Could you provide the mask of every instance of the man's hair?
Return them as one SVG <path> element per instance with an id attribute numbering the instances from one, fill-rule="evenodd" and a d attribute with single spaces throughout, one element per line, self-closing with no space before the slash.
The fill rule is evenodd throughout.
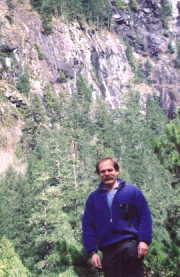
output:
<path id="1" fill-rule="evenodd" d="M 117 162 L 117 160 L 116 162 L 113 158 L 109 157 L 107 157 L 100 159 L 96 164 L 96 173 L 99 174 L 100 173 L 99 170 L 99 166 L 102 162 L 110 160 L 113 164 L 114 169 L 117 171 L 119 171 L 119 166 Z"/>

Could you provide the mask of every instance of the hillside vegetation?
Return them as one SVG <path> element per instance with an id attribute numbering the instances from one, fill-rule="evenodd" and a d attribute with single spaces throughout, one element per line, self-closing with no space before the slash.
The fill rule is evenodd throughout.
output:
<path id="1" fill-rule="evenodd" d="M 96 272 L 91 270 L 86 260 L 86 256 L 82 249 L 81 240 L 81 218 L 85 199 L 90 191 L 94 189 L 98 182 L 94 172 L 96 160 L 104 156 L 112 156 L 118 159 L 121 165 L 121 177 L 125 178 L 127 182 L 135 183 L 145 193 L 153 213 L 154 229 L 154 240 L 151 253 L 146 261 L 146 268 L 150 276 L 166 276 L 177 277 L 178 265 L 177 257 L 178 253 L 178 223 L 176 219 L 178 215 L 178 204 L 176 204 L 176 197 L 177 189 L 171 186 L 173 175 L 178 179 L 178 151 L 176 147 L 179 143 L 179 118 L 165 126 L 167 121 L 156 100 L 152 99 L 147 103 L 147 114 L 141 113 L 138 93 L 132 92 L 125 100 L 124 108 L 118 109 L 112 113 L 106 107 L 105 103 L 99 99 L 92 115 L 92 106 L 91 91 L 84 78 L 79 77 L 77 84 L 78 90 L 73 96 L 67 97 L 62 94 L 60 98 L 53 93 L 50 88 L 44 93 L 43 99 L 33 94 L 28 106 L 20 110 L 26 122 L 22 138 L 17 150 L 18 157 L 26 159 L 27 165 L 27 171 L 25 176 L 18 176 L 12 169 L 1 179 L 0 234 L 12 241 L 16 250 L 23 263 L 33 276 L 96 276 Z M 174 150 L 174 155 L 167 160 L 168 140 Z M 166 145 L 161 143 L 163 136 L 167 136 Z M 157 150 L 159 154 L 159 160 L 155 153 Z M 174 133 L 169 132 L 171 125 Z M 171 255 L 171 262 L 169 265 L 169 255 Z"/>

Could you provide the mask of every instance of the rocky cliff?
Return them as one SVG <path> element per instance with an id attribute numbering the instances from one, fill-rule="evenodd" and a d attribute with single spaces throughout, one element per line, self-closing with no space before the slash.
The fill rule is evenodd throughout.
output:
<path id="1" fill-rule="evenodd" d="M 180 103 L 180 96 L 178 92 L 180 84 L 179 70 L 180 66 L 180 45 L 179 41 L 180 11 L 180 2 L 175 0 L 168 1 L 162 0 L 144 0 L 108 1 L 112 12 L 111 22 L 107 28 L 76 21 L 70 22 L 61 17 L 54 17 L 52 23 L 52 32 L 47 35 L 43 27 L 41 16 L 34 10 L 29 1 L 7 0 L 1 0 L 0 5 L 0 115 L 2 130 L 0 148 L 1 146 L 0 158 L 9 152 L 12 156 L 2 170 L 15 163 L 13 157 L 15 150 L 15 144 L 20 140 L 23 118 L 19 115 L 18 108 L 28 105 L 31 95 L 37 95 L 43 100 L 44 91 L 50 86 L 56 95 L 63 93 L 72 94 L 76 89 L 76 81 L 79 75 L 83 76 L 87 81 L 92 91 L 94 101 L 99 97 L 103 97 L 111 109 L 120 104 L 127 91 L 138 90 L 144 99 L 153 94 L 158 96 L 161 104 L 170 118 L 174 117 L 176 108 Z M 13 143 L 11 137 L 13 132 L 14 138 Z M 19 170 L 23 167 L 18 165 Z"/>
<path id="2" fill-rule="evenodd" d="M 113 30 L 130 45 L 138 56 L 137 59 L 137 70 L 141 70 L 140 75 L 144 75 L 145 80 L 140 80 L 141 83 L 148 82 L 152 88 L 158 92 L 160 96 L 162 106 L 167 110 L 169 110 L 169 117 L 173 116 L 171 113 L 176 103 L 180 104 L 180 94 L 178 94 L 180 81 L 179 68 L 177 65 L 180 30 L 180 1 L 174 0 L 170 1 L 160 0 L 141 0 L 137 1 L 127 1 L 130 5 L 130 9 L 118 9 L 117 1 L 111 1 L 114 8 L 113 21 L 114 19 Z M 148 71 L 147 66 L 149 62 L 151 65 L 151 72 Z"/>

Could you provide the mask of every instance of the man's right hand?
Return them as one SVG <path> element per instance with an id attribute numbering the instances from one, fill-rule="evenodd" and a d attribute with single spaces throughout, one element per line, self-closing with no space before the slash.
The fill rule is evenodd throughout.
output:
<path id="1" fill-rule="evenodd" d="M 94 253 L 91 258 L 91 263 L 93 267 L 97 268 L 102 269 L 101 259 L 99 255 L 96 253 Z"/>

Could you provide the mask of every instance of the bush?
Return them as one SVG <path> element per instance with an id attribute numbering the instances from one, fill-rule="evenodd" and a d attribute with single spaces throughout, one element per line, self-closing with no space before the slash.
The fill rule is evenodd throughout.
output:
<path id="1" fill-rule="evenodd" d="M 169 0 L 161 0 L 162 11 L 162 15 L 165 16 L 171 16 L 172 14 L 172 6 Z"/>
<path id="2" fill-rule="evenodd" d="M 27 269 L 24 267 L 21 261 L 18 256 L 15 252 L 13 247 L 10 241 L 3 237 L 0 241 L 0 276 L 3 277 L 16 277 L 14 276 L 22 277 L 26 277 L 30 276 Z"/>
<path id="3" fill-rule="evenodd" d="M 20 75 L 16 85 L 17 88 L 21 93 L 28 94 L 30 90 L 30 86 L 29 75 L 27 71 L 26 71 Z"/>
<path id="4" fill-rule="evenodd" d="M 139 9 L 139 6 L 137 0 L 131 0 L 130 2 L 130 6 L 131 10 L 135 11 L 136 13 Z"/>
<path id="5" fill-rule="evenodd" d="M 63 83 L 67 81 L 67 77 L 65 73 L 62 71 L 60 71 L 59 74 L 58 82 Z"/>
<path id="6" fill-rule="evenodd" d="M 45 56 L 40 47 L 36 44 L 35 43 L 35 48 L 36 48 L 39 60 L 43 60 L 45 57 Z"/>
<path id="7" fill-rule="evenodd" d="M 128 8 L 128 4 L 126 3 L 122 0 L 117 0 L 116 3 L 118 9 L 123 9 L 121 10 L 126 9 Z"/>
<path id="8" fill-rule="evenodd" d="M 170 2 L 168 1 L 170 0 L 161 0 L 161 7 L 162 5 L 161 14 L 161 18 L 162 24 L 165 29 L 168 29 L 169 27 L 169 18 L 172 14 L 172 6 Z"/>
<path id="9" fill-rule="evenodd" d="M 54 15 L 59 16 L 63 15 L 64 16 L 69 20 L 71 21 L 76 20 L 80 20 L 84 19 L 88 21 L 91 21 L 95 23 L 99 26 L 108 24 L 111 13 L 110 5 L 108 0 L 100 0 L 96 1 L 92 0 L 88 1 L 78 0 L 64 0 L 58 1 L 46 0 L 31 0 L 31 2 L 35 9 L 41 14 L 43 23 L 44 31 L 46 34 L 50 34 L 52 31 L 52 27 L 51 23 L 53 14 Z M 120 1 L 122 6 L 123 1 Z"/>
<path id="10" fill-rule="evenodd" d="M 10 9 L 8 10 L 12 10 L 16 7 L 15 6 L 13 2 L 13 0 L 6 0 L 8 8 Z"/>
<path id="11" fill-rule="evenodd" d="M 129 46 L 127 46 L 126 51 L 126 56 L 131 67 L 132 67 L 133 71 L 137 70 L 136 69 L 136 62 L 134 57 L 133 54 L 132 48 Z"/>
<path id="12" fill-rule="evenodd" d="M 146 65 L 146 73 L 148 77 L 151 73 L 153 68 L 153 67 L 150 61 L 147 61 L 145 67 Z"/>

